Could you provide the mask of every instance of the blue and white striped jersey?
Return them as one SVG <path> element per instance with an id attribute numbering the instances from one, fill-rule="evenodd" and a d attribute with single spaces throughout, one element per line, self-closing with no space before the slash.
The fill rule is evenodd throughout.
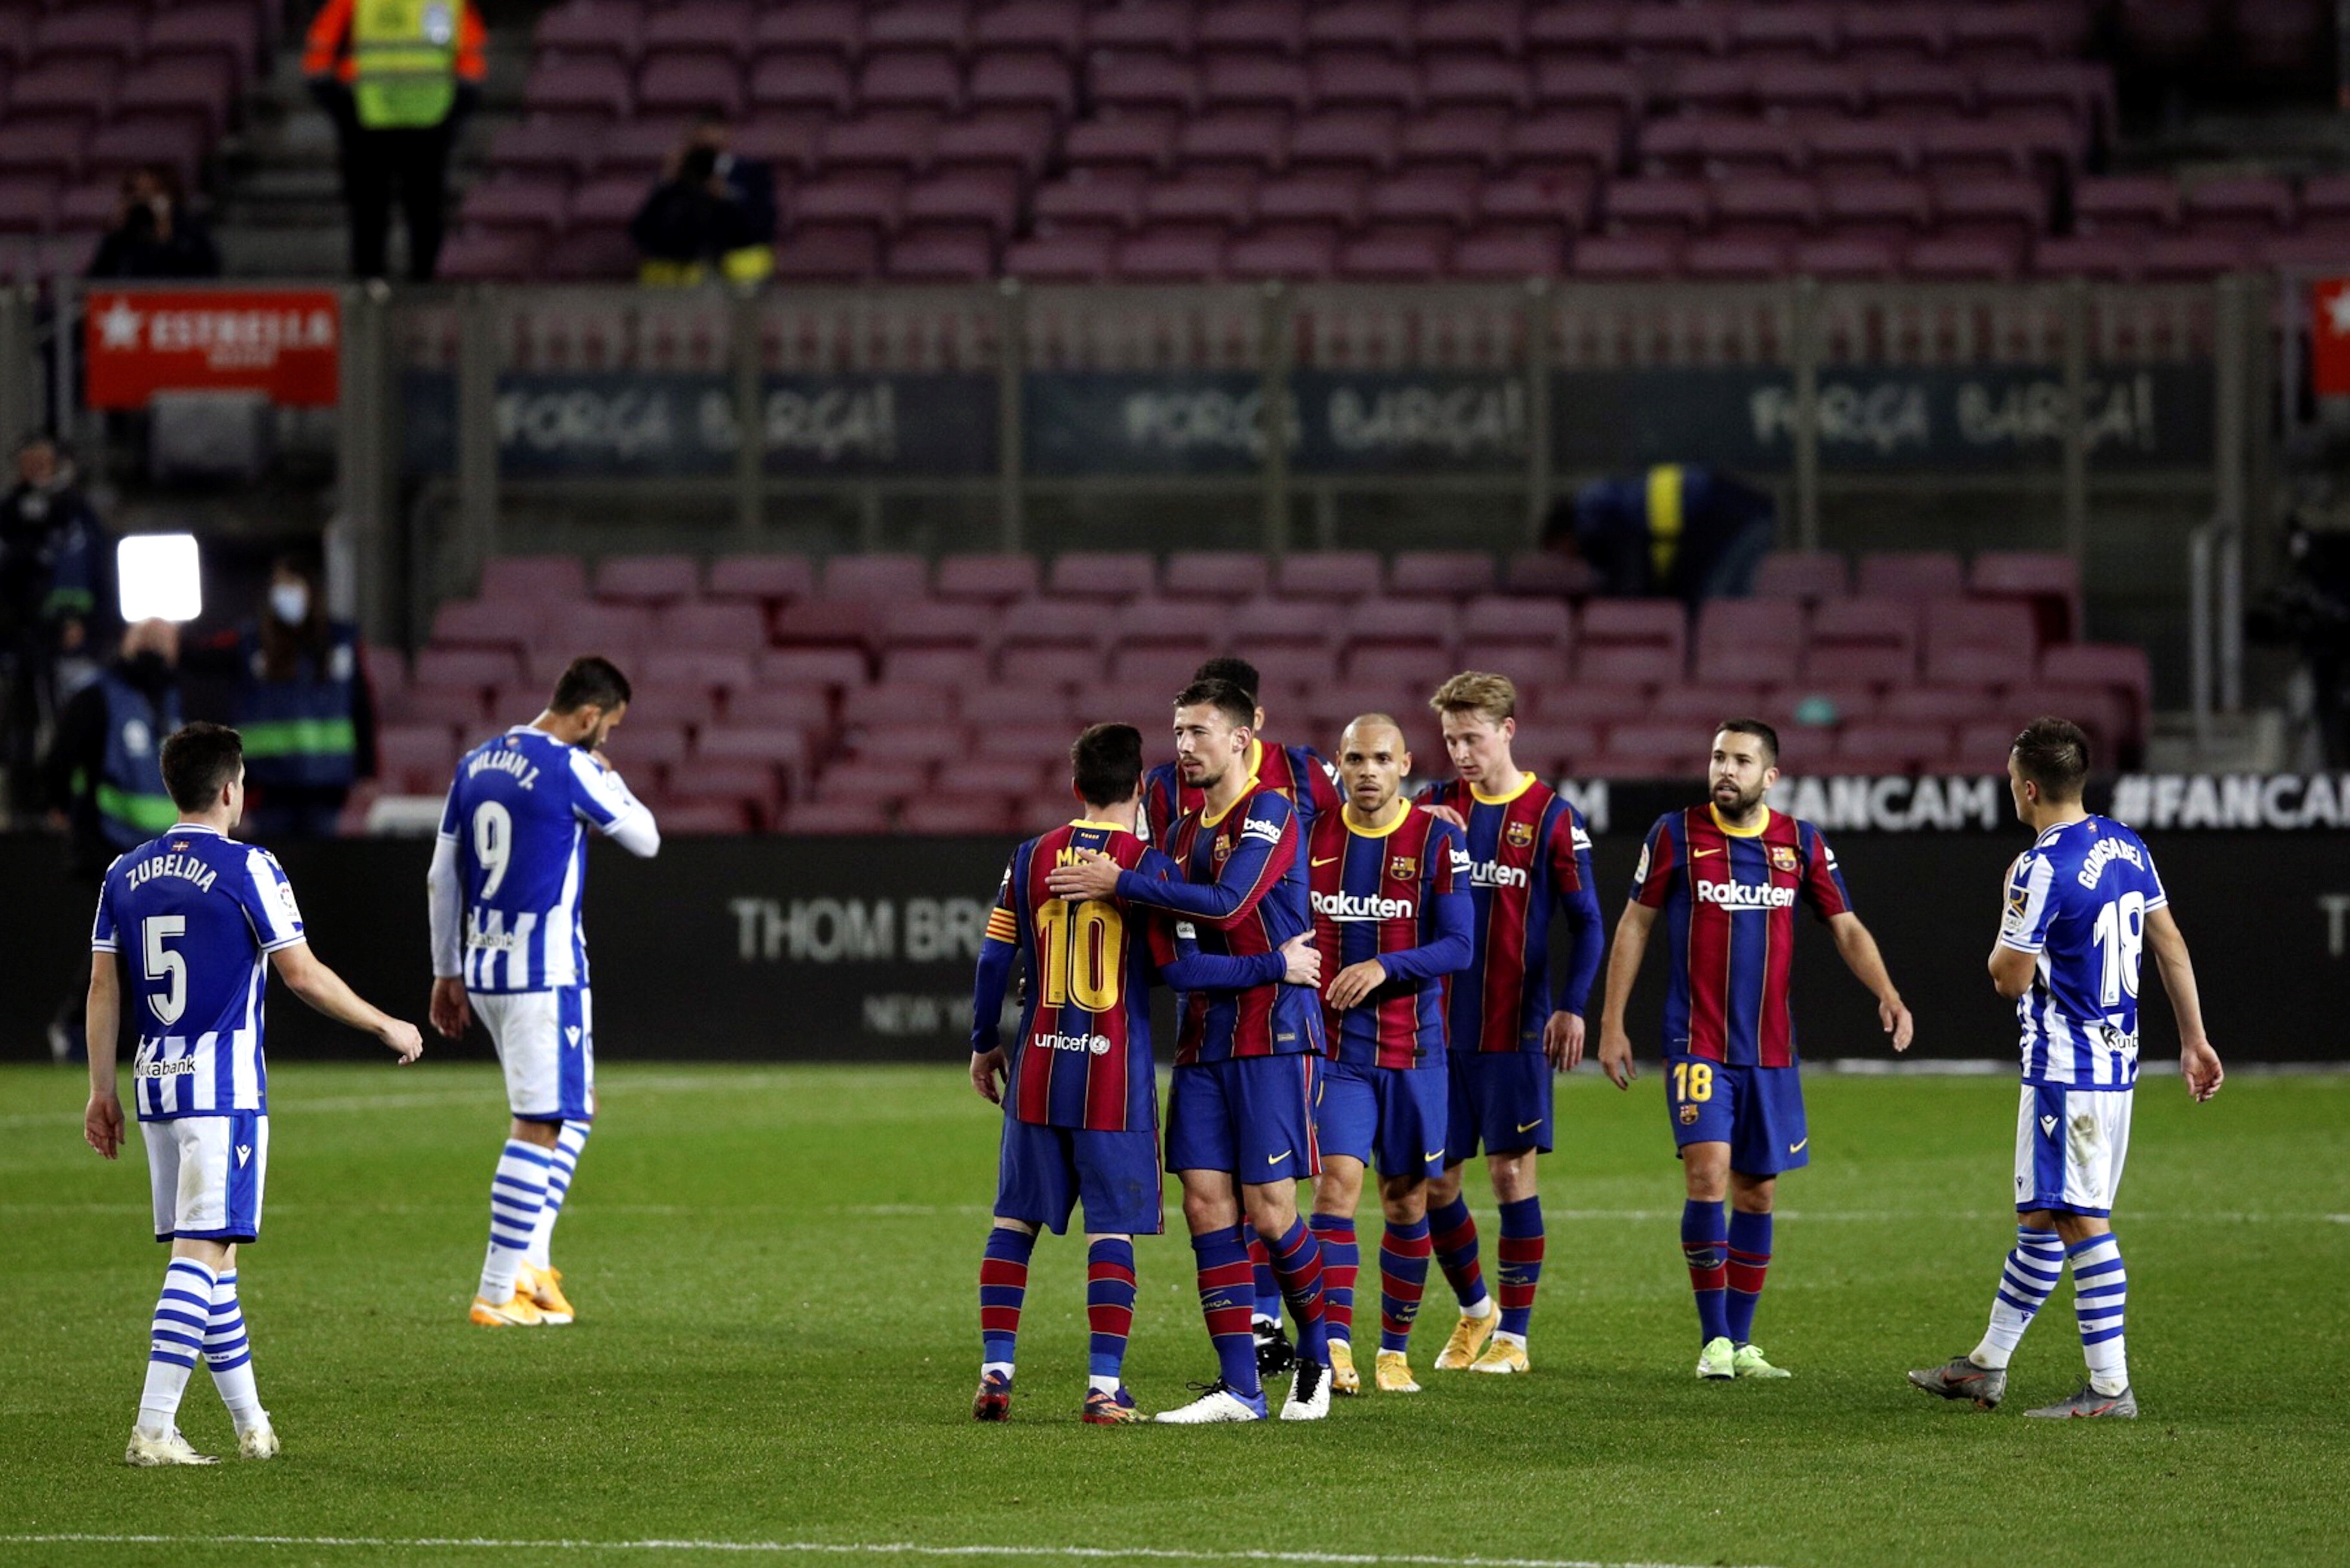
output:
<path id="1" fill-rule="evenodd" d="M 438 832 L 454 846 L 463 919 L 462 972 L 468 991 L 492 993 L 543 991 L 588 983 L 580 907 L 586 861 L 585 826 L 605 832 L 644 812 L 618 774 L 587 752 L 522 724 L 469 752 L 459 763 Z"/>
<path id="2" fill-rule="evenodd" d="M 130 979 L 126 1010 L 139 1034 L 133 1066 L 135 1113 L 140 1121 L 267 1110 L 263 1044 L 266 955 L 307 940 L 294 893 L 279 863 L 266 850 L 233 841 L 210 827 L 182 824 L 114 860 L 105 877 L 93 929 L 93 951 L 124 954 Z"/>
<path id="3" fill-rule="evenodd" d="M 2168 902 L 2149 849 L 2131 827 L 2094 815 L 2049 828 L 2017 862 L 2009 880 L 2000 945 L 2038 956 L 2033 985 L 2018 1000 L 2022 1078 L 2026 1084 L 2083 1088 L 2133 1087 L 2138 1068 L 2138 997 L 2146 917 Z"/>

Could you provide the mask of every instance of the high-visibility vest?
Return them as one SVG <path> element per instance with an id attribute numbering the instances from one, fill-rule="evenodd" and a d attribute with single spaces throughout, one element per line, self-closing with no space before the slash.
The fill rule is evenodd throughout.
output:
<path id="1" fill-rule="evenodd" d="M 360 676 L 357 631 L 348 623 L 333 622 L 324 664 L 305 651 L 288 680 L 268 680 L 257 630 L 249 628 L 240 642 L 242 669 L 234 710 L 244 748 L 248 784 L 309 787 L 348 787 L 355 781 L 356 746 L 354 718 L 357 682 Z"/>
<path id="2" fill-rule="evenodd" d="M 352 87 L 359 121 L 369 129 L 421 128 L 441 124 L 454 104 L 460 0 L 356 0 L 351 28 Z"/>
<path id="3" fill-rule="evenodd" d="M 102 836 L 119 852 L 134 848 L 169 829 L 179 817 L 178 810 L 165 788 L 160 766 L 160 750 L 163 742 L 182 725 L 177 690 L 168 691 L 156 701 L 111 670 L 99 677 L 106 701 L 106 745 L 94 794 Z"/>

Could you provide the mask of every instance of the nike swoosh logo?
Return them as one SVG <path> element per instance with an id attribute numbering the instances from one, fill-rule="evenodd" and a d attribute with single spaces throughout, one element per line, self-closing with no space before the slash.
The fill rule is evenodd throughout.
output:
<path id="1" fill-rule="evenodd" d="M 1534 1121 L 1519 1124 L 1516 1130 L 1522 1133 L 1533 1129 L 1540 1125 L 1540 1117 Z"/>
<path id="2" fill-rule="evenodd" d="M 1444 1150 L 1440 1148 L 1437 1150 L 1425 1152 L 1423 1156 L 1424 1162 L 1434 1163 L 1440 1161 L 1443 1156 Z"/>
<path id="3" fill-rule="evenodd" d="M 1284 1150 L 1280 1155 L 1268 1157 L 1267 1163 L 1271 1165 L 1278 1164 L 1289 1158 L 1294 1150 Z"/>
<path id="4" fill-rule="evenodd" d="M 1790 1145 L 1787 1151 L 1790 1155 L 1800 1153 L 1808 1145 L 1808 1137 L 1803 1140 Z"/>
<path id="5" fill-rule="evenodd" d="M 1342 857 L 1336 857 L 1311 859 L 1311 866 L 1317 868 L 1336 862 Z"/>
<path id="6" fill-rule="evenodd" d="M 1692 849 L 1691 857 L 1696 858 L 1721 853 L 1720 849 L 1716 848 Z"/>

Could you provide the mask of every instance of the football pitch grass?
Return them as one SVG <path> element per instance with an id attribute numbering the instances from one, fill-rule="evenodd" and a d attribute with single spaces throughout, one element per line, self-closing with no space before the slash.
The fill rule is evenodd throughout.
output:
<path id="1" fill-rule="evenodd" d="M 585 1563 L 1019 1561 L 1767 1564 L 2313 1563 L 2345 1560 L 2339 1502 L 2350 1487 L 2343 1282 L 2350 1252 L 2350 1075 L 2237 1076 L 2211 1106 L 2191 1107 L 2175 1075 L 2142 1086 L 2117 1228 L 2131 1272 L 2129 1345 L 2142 1420 L 2043 1424 L 2021 1410 L 2072 1391 L 2082 1362 L 2065 1284 L 2030 1334 L 1997 1413 L 1929 1399 L 1902 1377 L 1975 1342 L 2004 1248 L 2015 1095 L 2012 1078 L 1810 1075 L 1814 1166 L 1789 1178 L 1757 1336 L 1791 1381 L 1703 1385 L 1677 1231 L 1679 1193 L 1654 1067 L 1624 1096 L 1584 1072 L 1561 1085 L 1561 1148 L 1542 1166 L 1549 1246 L 1525 1378 L 1430 1372 L 1453 1312 L 1438 1276 L 1413 1350 L 1425 1394 L 1340 1401 L 1324 1424 L 1114 1430 L 1084 1427 L 1083 1243 L 1045 1237 L 1032 1272 L 1013 1422 L 975 1427 L 976 1266 L 993 1189 L 996 1120 L 952 1063 L 934 1068 L 608 1067 L 602 1109 L 556 1245 L 581 1321 L 567 1329 L 483 1331 L 465 1323 L 504 1116 L 491 1070 L 430 1058 L 417 1067 L 277 1067 L 266 1231 L 240 1268 L 261 1390 L 286 1445 L 278 1461 L 140 1471 L 122 1466 L 164 1254 L 149 1239 L 143 1154 L 106 1166 L 80 1144 L 78 1072 L 0 1069 L 0 1233 L 7 1237 L 7 1334 L 0 1355 L 0 1563 L 459 1564 L 534 1560 L 562 1541 Z M 1128 1382 L 1147 1409 L 1167 1407 L 1212 1368 L 1170 1185 L 1170 1235 L 1144 1240 Z M 234 1451 L 225 1413 L 199 1369 L 181 1424 L 204 1452 Z M 1367 1380 L 1378 1311 L 1374 1261 L 1357 1310 Z M 1495 1231 L 1482 1166 L 1471 1169 L 1490 1277 Z"/>

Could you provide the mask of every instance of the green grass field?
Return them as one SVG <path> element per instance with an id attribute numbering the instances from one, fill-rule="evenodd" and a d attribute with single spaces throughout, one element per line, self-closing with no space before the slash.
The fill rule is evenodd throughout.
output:
<path id="1" fill-rule="evenodd" d="M 2174 1077 L 2144 1085 L 2118 1227 L 2131 1272 L 2130 1352 L 2145 1419 L 2054 1426 L 2022 1419 L 2022 1407 L 2071 1391 L 2081 1359 L 2064 1286 L 2026 1343 L 2001 1412 L 1945 1406 L 1905 1387 L 1901 1373 L 1974 1343 L 2004 1246 L 2014 1089 L 2004 1078 L 1812 1076 L 1813 1168 L 1783 1183 L 1776 1261 L 1756 1333 L 1792 1382 L 1701 1386 L 1677 1232 L 1679 1191 L 1653 1070 L 1627 1098 L 1583 1074 L 1561 1089 L 1562 1150 L 1544 1162 L 1549 1255 L 1523 1380 L 1429 1373 L 1451 1313 L 1439 1279 L 1414 1351 L 1428 1393 L 1341 1403 L 1324 1425 L 1107 1431 L 1076 1422 L 1085 1370 L 1082 1243 L 1045 1239 L 1032 1273 L 1014 1424 L 979 1428 L 967 1417 L 977 1357 L 975 1267 L 993 1185 L 995 1120 L 951 1064 L 936 1069 L 608 1068 L 603 1109 L 556 1243 L 582 1321 L 568 1329 L 484 1332 L 465 1324 L 503 1112 L 490 1071 L 430 1061 L 416 1068 L 278 1068 L 266 1235 L 241 1269 L 261 1388 L 286 1447 L 281 1461 L 170 1472 L 122 1467 L 164 1253 L 149 1241 L 143 1157 L 107 1167 L 79 1143 L 77 1073 L 0 1070 L 0 1234 L 6 1236 L 9 1334 L 0 1353 L 0 1563 L 478 1564 L 537 1555 L 497 1542 L 595 1542 L 582 1561 L 700 1563 L 728 1543 L 810 1561 L 1067 1557 L 1384 1562 L 1524 1561 L 1712 1564 L 2340 1563 L 2339 1500 L 2349 1490 L 2343 1285 L 2350 1233 L 2350 1076 L 2238 1077 L 2213 1105 L 2192 1108 Z M 1145 1241 L 1129 1384 L 1155 1409 L 1211 1369 L 1185 1245 L 1174 1235 Z M 200 1370 L 181 1422 L 199 1446 L 218 1452 L 229 1423 Z M 1361 1321 L 1376 1333 L 1376 1268 Z"/>

